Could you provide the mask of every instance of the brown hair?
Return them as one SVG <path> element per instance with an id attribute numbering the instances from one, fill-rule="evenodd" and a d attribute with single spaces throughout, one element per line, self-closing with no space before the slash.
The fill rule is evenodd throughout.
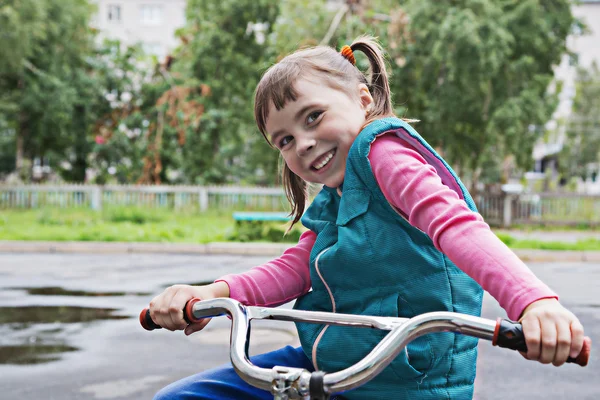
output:
<path id="1" fill-rule="evenodd" d="M 287 102 L 297 100 L 298 94 L 294 87 L 295 82 L 302 78 L 319 78 L 331 87 L 351 94 L 348 88 L 363 83 L 367 85 L 374 101 L 369 113 L 367 123 L 379 118 L 393 116 L 390 88 L 382 49 L 373 37 L 364 36 L 356 39 L 350 46 L 353 52 L 358 50 L 365 54 L 370 64 L 370 72 L 368 76 L 362 72 L 340 53 L 329 46 L 320 46 L 299 50 L 287 56 L 267 70 L 260 81 L 256 89 L 254 111 L 256 122 L 261 133 L 270 145 L 266 130 L 266 125 L 270 104 L 273 103 L 277 110 L 281 110 Z M 305 209 L 308 197 L 308 185 L 304 180 L 295 174 L 283 162 L 282 175 L 282 182 L 286 196 L 292 207 L 290 214 L 293 218 L 290 228 L 300 220 Z"/>

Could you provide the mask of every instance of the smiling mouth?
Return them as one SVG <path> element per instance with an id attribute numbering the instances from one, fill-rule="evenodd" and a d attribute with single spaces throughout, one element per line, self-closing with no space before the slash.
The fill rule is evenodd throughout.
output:
<path id="1" fill-rule="evenodd" d="M 315 171 L 318 171 L 322 169 L 329 164 L 329 163 L 333 158 L 336 152 L 336 149 L 333 149 L 317 159 L 311 166 L 310 168 Z"/>

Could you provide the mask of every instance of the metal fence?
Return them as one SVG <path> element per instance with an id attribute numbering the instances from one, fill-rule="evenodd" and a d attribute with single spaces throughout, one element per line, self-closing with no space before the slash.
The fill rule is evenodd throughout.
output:
<path id="1" fill-rule="evenodd" d="M 128 185 L 22 185 L 16 186 L 0 185 L 0 209 L 32 209 L 46 207 L 71 208 L 88 208 L 99 210 L 108 205 L 113 206 L 129 206 L 145 208 L 160 208 L 177 210 L 204 211 L 215 209 L 267 210 L 284 211 L 289 208 L 282 188 L 217 186 L 150 186 Z"/>
<path id="2" fill-rule="evenodd" d="M 96 185 L 0 185 L 0 209 L 31 209 L 47 207 L 70 208 L 88 208 L 99 210 L 106 206 L 130 206 L 144 208 L 195 211 L 204 211 L 220 209 L 245 210 L 289 211 L 289 207 L 282 188 L 221 186 L 178 186 Z M 559 193 L 545 193 L 513 195 L 484 193 L 475 197 L 479 212 L 490 225 L 503 226 L 536 224 L 574 226 L 579 225 L 600 226 L 600 196 Z"/>
<path id="3" fill-rule="evenodd" d="M 536 193 L 532 194 L 509 195 L 505 194 L 496 195 L 484 194 L 477 196 L 475 200 L 479 211 L 487 222 L 492 225 L 508 227 L 512 225 L 550 225 L 573 226 L 589 226 L 594 227 L 600 225 L 600 196 L 563 193 Z"/>

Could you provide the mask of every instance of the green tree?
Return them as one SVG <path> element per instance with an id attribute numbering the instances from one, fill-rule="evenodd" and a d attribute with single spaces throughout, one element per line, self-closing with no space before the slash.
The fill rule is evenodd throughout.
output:
<path id="1" fill-rule="evenodd" d="M 164 64 L 158 65 L 152 78 L 144 83 L 139 94 L 139 103 L 134 107 L 127 106 L 120 118 L 110 125 L 103 136 L 107 139 L 99 158 L 105 168 L 130 151 L 129 159 L 143 159 L 141 168 L 134 162 L 130 170 L 137 173 L 136 181 L 144 183 L 196 183 L 253 182 L 260 181 L 260 162 L 252 163 L 248 154 L 255 154 L 259 135 L 254 125 L 252 110 L 253 91 L 270 51 L 265 39 L 269 36 L 279 10 L 276 2 L 265 0 L 256 1 L 246 0 L 240 1 L 228 0 L 217 2 L 206 0 L 190 0 L 186 6 L 187 25 L 178 31 L 182 44 Z M 143 132 L 139 138 L 124 137 L 132 130 Z"/>
<path id="2" fill-rule="evenodd" d="M 112 180 L 122 184 L 142 181 L 145 158 L 148 154 L 151 140 L 150 134 L 154 126 L 150 123 L 156 119 L 155 102 L 168 86 L 161 77 L 157 78 L 157 71 L 152 72 L 153 61 L 142 50 L 139 45 L 125 47 L 118 41 L 105 41 L 94 58 L 92 93 L 101 94 L 91 101 L 92 117 L 93 124 L 88 139 L 93 140 L 87 160 L 95 173 L 94 181 L 102 184 Z"/>
<path id="3" fill-rule="evenodd" d="M 471 174 L 473 183 L 478 181 L 482 164 L 493 158 L 499 162 L 508 155 L 513 154 L 519 167 L 526 168 L 530 166 L 533 145 L 544 130 L 535 127 L 543 126 L 550 118 L 557 104 L 557 94 L 547 90 L 554 77 L 552 69 L 566 52 L 566 38 L 575 22 L 570 10 L 571 2 L 567 0 L 540 1 L 536 0 L 515 1 L 511 0 L 465 0 L 446 2 L 413 0 L 406 3 L 401 10 L 397 10 L 386 41 L 390 50 L 394 77 L 391 82 L 400 113 L 421 120 L 417 127 L 432 145 L 440 147 L 448 160 L 462 172 Z"/>
<path id="4" fill-rule="evenodd" d="M 244 156 L 254 142 L 249 140 L 256 130 L 253 121 L 252 107 L 253 91 L 260 77 L 261 66 L 265 64 L 268 48 L 265 38 L 270 34 L 279 10 L 277 3 L 269 0 L 224 0 L 217 2 L 209 0 L 189 0 L 187 7 L 187 27 L 180 33 L 188 43 L 176 54 L 177 62 L 173 69 L 173 75 L 188 76 L 185 86 L 190 87 L 204 84 L 207 88 L 194 99 L 203 106 L 203 114 L 197 128 L 186 130 L 185 146 L 180 150 L 183 174 L 194 183 L 220 183 L 241 179 L 252 175 L 254 171 L 249 171 Z"/>
<path id="5" fill-rule="evenodd" d="M 94 8 L 85 0 L 66 0 L 58 2 L 47 0 L 5 0 L 0 7 L 0 35 L 3 39 L 1 46 L 3 56 L 0 62 L 0 109 L 1 117 L 13 130 L 15 137 L 15 166 L 24 177 L 30 175 L 25 160 L 31 161 L 34 157 L 46 158 L 53 154 L 63 154 L 67 147 L 71 146 L 80 153 L 85 145 L 86 127 L 89 120 L 87 112 L 91 98 L 98 94 L 90 91 L 89 57 L 94 46 L 94 35 L 88 23 Z M 80 171 L 76 180 L 82 180 L 83 176 Z M 76 155 L 78 162 L 86 159 Z"/>
<path id="6" fill-rule="evenodd" d="M 567 179 L 578 177 L 585 179 L 590 175 L 589 164 L 596 164 L 596 172 L 600 161 L 600 70 L 594 62 L 590 68 L 579 68 L 576 81 L 576 93 L 573 103 L 573 113 L 567 122 L 566 137 L 565 143 L 559 157 L 559 170 L 563 178 Z"/>

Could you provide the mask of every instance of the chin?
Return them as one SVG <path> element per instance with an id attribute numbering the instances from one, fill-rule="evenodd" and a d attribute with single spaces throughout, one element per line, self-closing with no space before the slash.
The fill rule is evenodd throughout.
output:
<path id="1" fill-rule="evenodd" d="M 343 179 L 337 179 L 333 180 L 328 180 L 327 182 L 323 182 L 324 185 L 331 188 L 337 188 L 341 186 L 343 182 Z"/>

